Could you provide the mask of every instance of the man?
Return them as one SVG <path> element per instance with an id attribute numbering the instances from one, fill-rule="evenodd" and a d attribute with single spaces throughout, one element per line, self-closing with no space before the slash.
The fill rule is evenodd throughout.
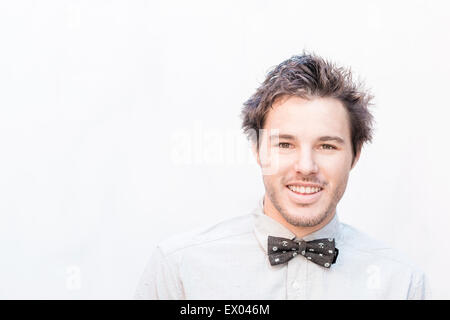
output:
<path id="1" fill-rule="evenodd" d="M 398 252 L 370 238 L 354 228 L 339 222 L 336 208 L 345 191 L 350 171 L 357 163 L 364 143 L 371 141 L 373 119 L 368 109 L 372 97 L 359 85 L 352 82 L 350 70 L 339 67 L 313 54 L 303 54 L 286 60 L 272 70 L 253 96 L 246 102 L 242 113 L 244 131 L 251 139 L 257 161 L 262 170 L 266 193 L 253 213 L 227 220 L 205 230 L 173 237 L 157 246 L 138 287 L 135 297 L 139 299 L 424 299 L 429 297 L 429 289 L 423 273 Z"/>

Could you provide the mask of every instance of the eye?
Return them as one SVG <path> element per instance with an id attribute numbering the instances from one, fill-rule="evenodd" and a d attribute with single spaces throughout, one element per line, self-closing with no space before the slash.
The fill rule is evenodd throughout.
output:
<path id="1" fill-rule="evenodd" d="M 280 143 L 277 145 L 281 148 L 290 148 L 291 144 L 290 143 L 282 142 L 283 143 Z"/>
<path id="2" fill-rule="evenodd" d="M 329 144 L 325 144 L 321 145 L 324 149 L 329 150 L 333 150 L 338 149 L 334 146 Z"/>

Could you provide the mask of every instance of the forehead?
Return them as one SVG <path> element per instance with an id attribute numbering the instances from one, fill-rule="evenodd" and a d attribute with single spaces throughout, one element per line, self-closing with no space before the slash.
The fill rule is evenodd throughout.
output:
<path id="1" fill-rule="evenodd" d="M 348 113 L 344 106 L 339 100 L 332 98 L 314 98 L 309 100 L 298 97 L 286 97 L 275 102 L 267 115 L 264 127 L 266 129 L 279 129 L 281 133 L 288 133 L 307 138 L 314 138 L 318 136 L 331 135 L 340 135 L 346 140 L 350 138 L 350 123 Z"/>

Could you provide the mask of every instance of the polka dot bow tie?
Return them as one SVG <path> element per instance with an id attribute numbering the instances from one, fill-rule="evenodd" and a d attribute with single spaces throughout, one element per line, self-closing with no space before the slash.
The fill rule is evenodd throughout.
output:
<path id="1" fill-rule="evenodd" d="M 335 246 L 335 241 L 331 238 L 318 239 L 310 241 L 298 240 L 269 236 L 268 239 L 268 251 L 269 261 L 272 266 L 275 265 L 286 263 L 297 255 L 301 255 L 312 262 L 329 269 L 332 264 L 336 262 L 339 250 Z"/>

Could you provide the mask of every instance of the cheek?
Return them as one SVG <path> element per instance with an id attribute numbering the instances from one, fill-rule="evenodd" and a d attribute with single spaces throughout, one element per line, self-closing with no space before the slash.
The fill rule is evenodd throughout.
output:
<path id="1" fill-rule="evenodd" d="M 289 156 L 283 155 L 282 155 L 278 157 L 278 161 L 279 165 L 281 171 L 284 170 L 295 167 L 294 166 L 295 162 L 294 158 Z"/>
<path id="2" fill-rule="evenodd" d="M 290 178 L 294 175 L 295 177 L 295 160 L 293 160 L 289 157 L 279 157 L 277 174 L 282 180 L 283 176 L 285 179 Z"/>
<path id="3" fill-rule="evenodd" d="M 319 169 L 320 174 L 328 183 L 332 183 L 334 184 L 338 183 L 343 180 L 347 179 L 348 174 L 349 170 L 349 164 L 348 159 L 343 158 L 323 159 L 319 162 L 317 162 Z"/>
<path id="4" fill-rule="evenodd" d="M 268 153 L 270 152 L 261 152 L 259 155 L 259 164 L 266 176 L 273 176 L 271 177 L 279 176 L 283 176 L 292 169 L 294 165 L 294 161 L 292 161 L 292 157 L 287 157 L 283 155 L 281 156 L 274 152 Z"/>
<path id="5" fill-rule="evenodd" d="M 340 181 L 347 179 L 348 174 L 350 167 L 351 159 L 343 155 L 336 156 L 326 155 L 317 155 L 314 160 L 318 168 L 318 176 L 326 182 L 335 184 L 339 184 Z M 295 171 L 295 167 L 297 159 L 294 155 L 279 155 L 275 158 L 273 153 L 273 157 L 269 157 L 270 161 L 266 162 L 274 174 L 272 178 L 276 177 L 281 178 L 285 176 L 291 176 Z"/>

